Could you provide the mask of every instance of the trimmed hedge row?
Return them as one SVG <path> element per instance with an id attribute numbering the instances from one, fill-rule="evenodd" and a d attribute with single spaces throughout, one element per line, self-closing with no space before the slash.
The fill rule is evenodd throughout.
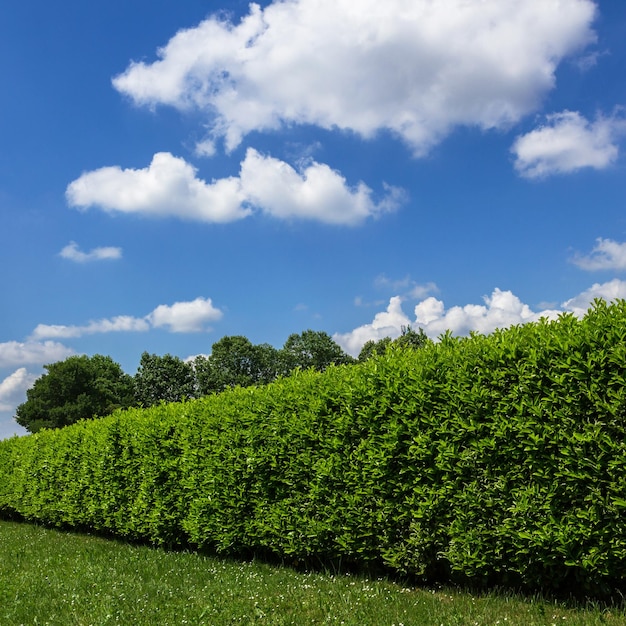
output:
<path id="1" fill-rule="evenodd" d="M 608 305 L 598 300 L 582 321 L 570 315 L 467 338 L 441 337 L 441 341 L 417 351 L 394 349 L 361 365 L 333 367 L 321 374 L 306 370 L 265 387 L 238 389 L 194 401 L 116 413 L 110 417 L 0 442 L 0 513 L 53 524 L 87 528 L 162 545 L 188 545 L 231 556 L 260 552 L 294 560 L 342 560 L 361 565 L 381 565 L 413 576 L 603 594 L 626 584 L 626 301 Z"/>

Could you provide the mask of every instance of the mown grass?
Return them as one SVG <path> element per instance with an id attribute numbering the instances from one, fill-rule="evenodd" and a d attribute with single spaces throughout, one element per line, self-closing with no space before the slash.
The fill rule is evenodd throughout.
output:
<path id="1" fill-rule="evenodd" d="M 69 533 L 23 523 L 0 521 L 0 622 L 2 626 L 24 625 L 77 626 L 114 624 L 162 626 L 183 624 L 217 626 L 235 624 L 269 624 L 273 625 L 340 624 L 359 626 L 460 625 L 517 625 L 524 626 L 560 624 L 585 626 L 626 624 L 626 610 L 589 606 L 574 608 L 541 598 L 526 598 L 508 593 L 476 595 L 448 588 L 424 589 L 404 586 L 392 581 L 355 576 L 297 572 L 291 569 L 257 562 L 232 562 L 188 552 L 172 552 L 110 540 L 85 534 Z"/>

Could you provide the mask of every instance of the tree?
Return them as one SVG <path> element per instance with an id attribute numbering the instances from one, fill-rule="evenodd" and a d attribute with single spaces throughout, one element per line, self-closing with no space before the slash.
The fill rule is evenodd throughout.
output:
<path id="1" fill-rule="evenodd" d="M 312 368 L 323 372 L 331 363 L 336 365 L 354 362 L 354 359 L 344 352 L 340 346 L 324 331 L 314 331 L 309 329 L 299 334 L 295 333 L 290 335 L 286 341 L 281 351 L 281 357 L 283 373 L 287 374 L 297 368 L 306 369 Z"/>
<path id="2" fill-rule="evenodd" d="M 379 340 L 368 340 L 363 346 L 359 354 L 358 359 L 359 362 L 363 362 L 372 357 L 384 354 L 387 349 L 392 343 L 392 339 L 389 337 L 385 337 Z"/>
<path id="3" fill-rule="evenodd" d="M 85 356 L 72 356 L 65 360 L 43 366 L 48 371 L 36 380 L 32 388 L 27 391 L 27 400 L 16 408 L 15 421 L 31 432 L 36 432 L 44 428 L 60 428 L 74 423 L 82 419 L 90 419 L 107 415 L 119 408 L 127 408 L 133 404 L 133 392 L 132 377 L 122 371 L 120 365 L 114 362 L 110 357 L 97 354 L 91 357 Z"/>
<path id="4" fill-rule="evenodd" d="M 244 336 L 226 336 L 213 344 L 211 354 L 207 357 L 200 356 L 194 361 L 194 365 L 199 391 L 202 395 L 222 391 L 230 387 L 239 386 L 245 387 L 251 385 L 266 384 L 276 379 L 278 375 L 279 364 L 278 351 L 269 344 L 254 345 Z"/>
<path id="5" fill-rule="evenodd" d="M 431 342 L 421 327 L 418 331 L 413 330 L 410 325 L 401 327 L 401 335 L 393 340 L 389 337 L 384 337 L 379 340 L 369 340 L 363 346 L 359 354 L 358 361 L 362 362 L 376 355 L 383 355 L 390 346 L 395 346 L 403 348 L 416 349 L 422 348 Z"/>
<path id="6" fill-rule="evenodd" d="M 136 403 L 147 408 L 161 402 L 177 402 L 195 397 L 196 393 L 196 386 L 194 372 L 192 365 L 175 356 L 168 354 L 161 356 L 144 352 L 141 357 L 140 364 L 134 378 L 134 390 Z"/>
<path id="7" fill-rule="evenodd" d="M 421 349 L 432 341 L 427 336 L 421 326 L 418 331 L 413 330 L 410 325 L 401 327 L 401 336 L 394 340 L 393 344 L 403 347 L 408 347 L 414 349 Z"/>

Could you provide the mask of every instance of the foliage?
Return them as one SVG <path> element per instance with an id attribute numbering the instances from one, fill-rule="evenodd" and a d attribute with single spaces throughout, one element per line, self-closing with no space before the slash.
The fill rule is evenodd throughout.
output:
<path id="1" fill-rule="evenodd" d="M 134 378 L 134 388 L 136 404 L 146 407 L 152 406 L 161 402 L 175 402 L 195 397 L 196 389 L 194 372 L 191 365 L 177 357 L 168 354 L 161 356 L 144 352 L 141 357 L 140 364 Z"/>
<path id="2" fill-rule="evenodd" d="M 58 428 L 72 424 L 80 420 L 107 415 L 116 409 L 131 406 L 133 402 L 132 385 L 132 378 L 123 372 L 120 366 L 107 356 L 95 355 L 91 357 L 85 356 L 72 356 L 63 361 L 44 366 L 48 373 L 41 376 L 27 392 L 27 401 L 16 408 L 16 422 L 31 432 L 36 432 L 43 428 Z"/>
<path id="3" fill-rule="evenodd" d="M 399 346 L 414 349 L 421 349 L 430 343 L 430 340 L 427 336 L 422 328 L 420 328 L 416 331 L 409 325 L 401 327 L 401 335 L 392 342 Z"/>
<path id="4" fill-rule="evenodd" d="M 245 336 L 225 336 L 212 346 L 211 356 L 206 357 L 202 356 L 195 358 L 194 365 L 200 395 L 206 395 L 215 392 L 220 392 L 231 387 L 240 386 L 245 387 L 253 385 L 268 383 L 277 378 L 279 367 L 278 352 L 269 344 L 254 345 Z"/>
<path id="5" fill-rule="evenodd" d="M 57 428 L 71 424 L 79 420 L 106 415 L 116 409 L 134 406 L 148 407 L 164 402 L 176 402 L 223 391 L 236 386 L 244 387 L 267 384 L 297 368 L 323 370 L 331 364 L 347 363 L 353 361 L 326 333 L 309 330 L 290 336 L 281 351 L 268 344 L 253 345 L 245 336 L 226 336 L 213 344 L 210 356 L 197 356 L 192 364 L 169 354 L 162 356 L 143 352 L 137 372 L 133 378 L 123 373 L 120 366 L 107 357 L 96 355 L 92 357 L 71 357 L 65 361 L 46 366 L 48 373 L 41 377 L 28 393 L 28 401 L 17 408 L 16 421 L 33 433 L 43 428 Z"/>
<path id="6" fill-rule="evenodd" d="M 337 365 L 350 363 L 354 360 L 343 351 L 339 345 L 324 331 L 314 331 L 309 329 L 300 333 L 291 334 L 286 341 L 281 351 L 281 357 L 283 361 L 283 372 L 287 374 L 298 368 L 305 370 L 311 368 L 321 372 L 331 365 Z"/>
<path id="7" fill-rule="evenodd" d="M 67 533 L 31 524 L 0 521 L 0 623 L 4 626 L 23 624 L 124 624 L 136 626 L 191 624 L 198 626 L 231 626 L 236 623 L 281 626 L 292 624 L 343 624 L 347 626 L 374 626 L 398 624 L 492 625 L 500 623 L 539 626 L 555 623 L 571 626 L 616 626 L 626 624 L 626 614 L 621 607 L 568 606 L 541 598 L 527 598 L 509 593 L 472 595 L 454 588 L 421 589 L 384 579 L 332 573 L 306 572 L 256 561 L 237 562 L 184 551 L 155 550 L 147 546 L 114 541 L 83 533 Z"/>
<path id="8" fill-rule="evenodd" d="M 130 410 L 99 420 L 0 442 L 0 511 L 54 524 L 91 528 L 165 545 L 190 545 L 228 555 L 271 554 L 284 559 L 380 566 L 428 580 L 440 579 L 602 595 L 625 586 L 626 576 L 626 300 L 610 306 L 599 300 L 581 321 L 571 315 L 467 338 L 444 337 L 415 351 L 395 347 L 359 365 L 328 367 L 324 372 L 300 371 L 264 387 L 238 388 L 190 402 Z"/>
<path id="9" fill-rule="evenodd" d="M 226 390 L 235 386 L 245 387 L 268 384 L 279 377 L 288 375 L 296 369 L 313 369 L 322 371 L 332 364 L 348 363 L 353 361 L 326 332 L 308 330 L 298 334 L 294 333 L 288 337 L 282 349 L 278 350 L 268 344 L 255 345 L 244 336 L 225 336 L 213 345 L 209 357 L 200 356 L 195 359 L 194 367 L 199 395 L 205 395 Z"/>
<path id="10" fill-rule="evenodd" d="M 358 357 L 358 361 L 362 362 L 375 356 L 382 356 L 392 343 L 391 337 L 385 337 L 379 340 L 368 340 L 363 346 Z"/>
<path id="11" fill-rule="evenodd" d="M 401 327 L 401 335 L 395 339 L 388 337 L 384 337 L 379 340 L 368 340 L 363 346 L 359 354 L 358 361 L 362 362 L 374 356 L 379 356 L 385 353 L 388 348 L 393 345 L 404 348 L 416 349 L 420 349 L 430 344 L 431 340 L 427 336 L 422 328 L 417 331 L 413 330 L 410 325 Z"/>

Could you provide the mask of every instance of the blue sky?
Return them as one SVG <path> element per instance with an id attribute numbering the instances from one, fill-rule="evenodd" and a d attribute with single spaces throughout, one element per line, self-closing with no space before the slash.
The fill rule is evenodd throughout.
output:
<path id="1" fill-rule="evenodd" d="M 327 332 L 355 356 L 365 340 L 398 335 L 403 324 L 424 328 L 427 334 L 480 332 L 570 311 L 582 315 L 594 297 L 626 298 L 626 108 L 626 4 L 621 0 L 293 0 L 281 2 L 121 0 L 98 3 L 25 1 L 4 6 L 0 23 L 0 257 L 2 300 L 0 308 L 0 437 L 25 433 L 11 418 L 44 365 L 74 354 L 107 354 L 134 375 L 143 351 L 184 357 L 210 353 L 211 345 L 225 335 L 245 335 L 253 342 L 281 346 L 290 334 L 311 328 Z"/>

